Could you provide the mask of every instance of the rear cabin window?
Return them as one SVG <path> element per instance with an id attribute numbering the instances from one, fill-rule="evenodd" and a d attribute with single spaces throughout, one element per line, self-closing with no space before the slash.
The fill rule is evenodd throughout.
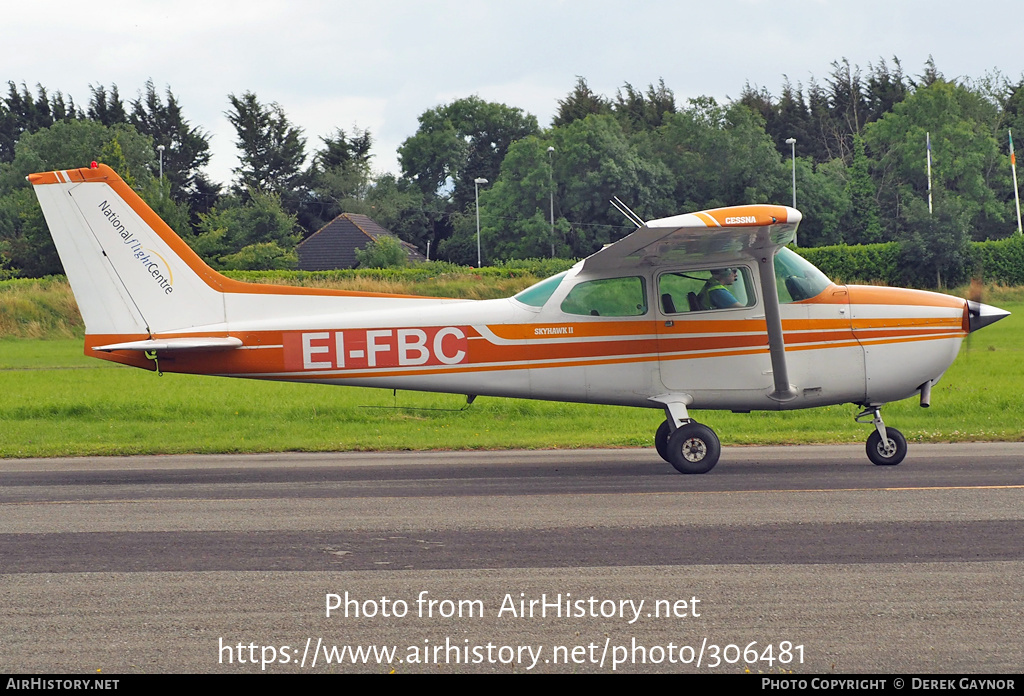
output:
<path id="1" fill-rule="evenodd" d="M 663 273 L 658 280 L 659 301 L 662 311 L 666 314 L 677 314 L 698 311 L 708 311 L 735 308 L 749 307 L 755 304 L 755 297 L 749 268 L 744 267 L 722 267 L 724 268 L 678 271 Z"/>
<path id="2" fill-rule="evenodd" d="M 646 293 L 644 280 L 640 277 L 623 277 L 584 281 L 574 286 L 561 304 L 561 310 L 568 314 L 594 316 L 606 316 L 615 317 L 644 315 L 647 311 Z"/>

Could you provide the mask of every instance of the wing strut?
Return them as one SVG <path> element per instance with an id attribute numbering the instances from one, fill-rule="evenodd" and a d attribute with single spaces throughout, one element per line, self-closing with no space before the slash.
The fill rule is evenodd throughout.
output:
<path id="1" fill-rule="evenodd" d="M 787 364 L 785 354 L 785 343 L 782 329 L 774 265 L 774 253 L 777 248 L 763 250 L 763 254 L 758 260 L 758 269 L 764 298 L 766 323 L 775 390 L 768 397 L 781 402 L 795 399 L 798 393 L 789 381 Z"/>

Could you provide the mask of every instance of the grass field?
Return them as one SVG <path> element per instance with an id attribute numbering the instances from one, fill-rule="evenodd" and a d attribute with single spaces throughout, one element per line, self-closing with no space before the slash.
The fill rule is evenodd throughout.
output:
<path id="1" fill-rule="evenodd" d="M 552 403 L 482 397 L 467 408 L 461 396 L 263 382 L 169 374 L 162 376 L 83 357 L 81 339 L 0 339 L 0 457 L 147 453 L 542 448 L 648 446 L 663 415 L 659 410 Z M 985 298 L 1015 314 L 970 337 L 960 357 L 933 392 L 931 409 L 920 409 L 915 398 L 885 407 L 886 423 L 902 430 L 910 441 L 1024 440 L 1024 301 L 1019 290 Z M 724 444 L 863 442 L 870 428 L 853 423 L 854 405 L 846 405 L 786 413 L 760 412 L 745 415 L 710 411 L 693 412 L 696 418 L 716 429 Z"/>

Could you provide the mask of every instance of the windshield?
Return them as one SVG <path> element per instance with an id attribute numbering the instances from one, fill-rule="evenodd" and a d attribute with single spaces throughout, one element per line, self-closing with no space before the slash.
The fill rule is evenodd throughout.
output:
<path id="1" fill-rule="evenodd" d="M 819 294 L 832 284 L 830 279 L 808 261 L 790 249 L 783 247 L 778 252 L 774 260 L 774 265 L 777 282 L 777 290 L 780 303 L 796 302 L 814 297 Z"/>
<path id="2" fill-rule="evenodd" d="M 545 279 L 514 295 L 514 299 L 526 305 L 534 307 L 542 307 L 556 290 L 567 271 Z"/>

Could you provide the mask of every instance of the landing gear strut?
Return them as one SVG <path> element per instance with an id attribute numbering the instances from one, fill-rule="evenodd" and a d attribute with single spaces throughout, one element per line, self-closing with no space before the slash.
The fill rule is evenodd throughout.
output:
<path id="1" fill-rule="evenodd" d="M 870 416 L 875 429 L 869 436 L 866 443 L 866 453 L 870 461 L 878 466 L 897 465 L 905 458 L 907 451 L 907 444 L 906 439 L 901 432 L 893 428 L 885 426 L 880 414 L 880 405 L 869 405 L 855 417 L 856 422 L 861 423 L 869 422 L 864 419 Z"/>

